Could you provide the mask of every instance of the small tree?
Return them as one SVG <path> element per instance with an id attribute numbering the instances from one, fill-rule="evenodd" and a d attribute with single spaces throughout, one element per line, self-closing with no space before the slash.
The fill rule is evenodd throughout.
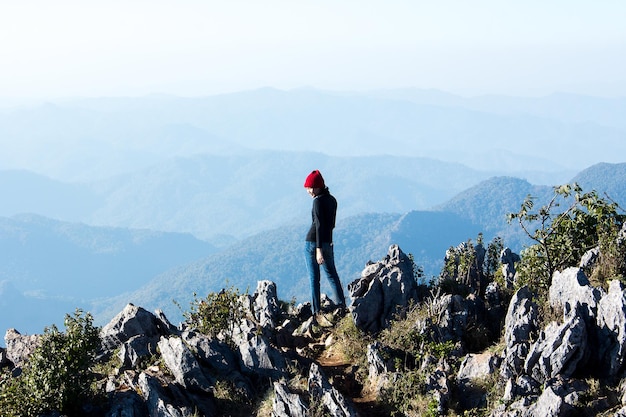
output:
<path id="1" fill-rule="evenodd" d="M 201 332 L 212 337 L 216 337 L 221 331 L 229 343 L 232 337 L 235 326 L 243 316 L 243 305 L 241 301 L 241 296 L 238 290 L 232 287 L 229 289 L 223 289 L 218 292 L 210 292 L 205 299 L 198 299 L 194 292 L 194 299 L 191 303 L 189 312 L 184 312 L 184 316 L 187 322 Z"/>
<path id="2" fill-rule="evenodd" d="M 624 220 L 624 215 L 618 213 L 619 205 L 608 198 L 601 198 L 595 190 L 584 194 L 579 185 L 575 183 L 554 187 L 554 195 L 547 204 L 534 211 L 534 198 L 529 195 L 522 204 L 518 212 L 509 214 L 508 221 L 517 220 L 526 235 L 537 243 L 521 251 L 522 261 L 519 268 L 520 282 L 545 290 L 549 287 L 553 273 L 566 267 L 577 265 L 585 252 L 593 247 L 612 245 L 619 230 Z"/>
<path id="3" fill-rule="evenodd" d="M 20 377 L 5 380 L 0 388 L 0 408 L 3 416 L 35 416 L 56 411 L 73 415 L 80 415 L 80 408 L 92 394 L 91 386 L 96 379 L 91 369 L 95 362 L 95 355 L 100 346 L 99 328 L 92 326 L 93 319 L 90 313 L 85 314 L 78 308 L 73 317 L 66 314 L 65 323 L 66 332 L 60 332 L 54 325 L 45 329 L 38 348 L 34 351 Z"/>

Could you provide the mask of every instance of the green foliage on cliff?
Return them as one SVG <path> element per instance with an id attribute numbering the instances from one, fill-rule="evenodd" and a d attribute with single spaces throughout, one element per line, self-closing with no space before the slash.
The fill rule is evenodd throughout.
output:
<path id="1" fill-rule="evenodd" d="M 601 197 L 596 191 L 584 192 L 577 183 L 553 187 L 554 193 L 549 203 L 537 208 L 533 197 L 529 195 L 521 205 L 518 212 L 509 214 L 509 222 L 516 220 L 527 235 L 535 243 L 522 251 L 521 256 L 522 260 L 518 268 L 519 277 L 518 285 L 527 284 L 538 291 L 545 291 L 550 285 L 553 273 L 568 267 L 578 265 L 582 257 L 588 250 L 599 247 L 601 259 L 595 269 L 595 276 L 600 284 L 611 278 L 623 277 L 626 272 L 624 257 L 626 250 L 624 243 L 617 238 L 626 217 L 618 204 L 608 197 Z"/>
<path id="2" fill-rule="evenodd" d="M 3 380 L 0 386 L 0 408 L 3 416 L 36 416 L 56 411 L 70 415 L 81 415 L 80 407 L 86 398 L 92 396 L 91 385 L 96 379 L 91 369 L 94 363 L 97 350 L 100 346 L 99 330 L 92 325 L 93 320 L 91 314 L 76 310 L 74 316 L 66 315 L 65 322 L 66 332 L 61 332 L 54 326 L 45 329 L 38 347 L 31 356 L 20 377 Z"/>

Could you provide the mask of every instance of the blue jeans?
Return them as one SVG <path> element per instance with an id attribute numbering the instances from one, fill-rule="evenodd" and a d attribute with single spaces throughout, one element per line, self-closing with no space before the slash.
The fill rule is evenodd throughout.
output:
<path id="1" fill-rule="evenodd" d="M 312 297 L 312 309 L 314 314 L 320 312 L 320 266 L 317 262 L 316 255 L 316 243 L 307 241 L 305 244 L 305 252 L 306 264 L 309 272 Z M 322 243 L 322 252 L 324 259 L 322 266 L 329 280 L 331 287 L 335 294 L 337 304 L 341 306 L 345 306 L 345 300 L 341 283 L 335 266 L 333 248 L 332 243 Z"/>

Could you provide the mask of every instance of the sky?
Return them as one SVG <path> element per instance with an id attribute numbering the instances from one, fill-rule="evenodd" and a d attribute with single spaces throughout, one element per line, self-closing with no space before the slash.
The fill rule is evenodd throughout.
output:
<path id="1" fill-rule="evenodd" d="M 281 89 L 314 88 L 336 90 L 363 90 L 410 87 L 442 90 L 463 95 L 502 94 L 525 96 L 540 96 L 560 91 L 609 97 L 626 96 L 626 4 L 623 0 L 535 0 L 519 1 L 497 0 L 379 0 L 218 0 L 111 0 L 103 1 L 81 0 L 0 0 L 0 99 L 52 98 L 86 96 L 137 96 L 151 94 L 201 96 L 270 86 Z"/>

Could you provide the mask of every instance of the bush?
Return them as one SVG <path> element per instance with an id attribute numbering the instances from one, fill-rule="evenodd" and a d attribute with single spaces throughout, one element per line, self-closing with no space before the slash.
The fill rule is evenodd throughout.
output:
<path id="1" fill-rule="evenodd" d="M 65 333 L 59 332 L 55 325 L 45 329 L 39 346 L 30 357 L 28 363 L 19 377 L 6 379 L 0 388 L 0 409 L 5 417 L 20 416 L 36 416 L 55 411 L 75 415 L 80 414 L 80 407 L 94 394 L 91 390 L 95 377 L 91 369 L 94 364 L 96 353 L 100 346 L 99 329 L 92 325 L 93 319 L 90 313 L 85 314 L 78 308 L 73 316 L 65 315 Z"/>
<path id="2" fill-rule="evenodd" d="M 221 332 L 228 342 L 232 337 L 235 326 L 243 316 L 243 305 L 241 301 L 241 296 L 238 289 L 232 287 L 229 289 L 222 289 L 222 291 L 209 293 L 205 299 L 198 299 L 194 292 L 194 299 L 191 303 L 189 312 L 183 313 L 187 323 L 201 332 L 212 337 L 216 337 Z"/>
<path id="3" fill-rule="evenodd" d="M 594 247 L 600 247 L 602 253 L 600 265 L 603 269 L 598 271 L 597 279 L 601 281 L 624 274 L 624 244 L 617 240 L 618 233 L 624 221 L 624 215 L 619 213 L 620 207 L 608 198 L 601 198 L 596 191 L 584 193 L 576 183 L 554 187 L 554 196 L 547 204 L 535 210 L 534 197 L 528 196 L 522 204 L 518 212 L 509 214 L 509 221 L 517 220 L 524 232 L 536 243 L 522 251 L 522 260 L 518 268 L 519 278 L 519 285 L 527 285 L 543 293 L 550 285 L 553 273 L 570 266 L 577 266 L 583 254 Z"/>

